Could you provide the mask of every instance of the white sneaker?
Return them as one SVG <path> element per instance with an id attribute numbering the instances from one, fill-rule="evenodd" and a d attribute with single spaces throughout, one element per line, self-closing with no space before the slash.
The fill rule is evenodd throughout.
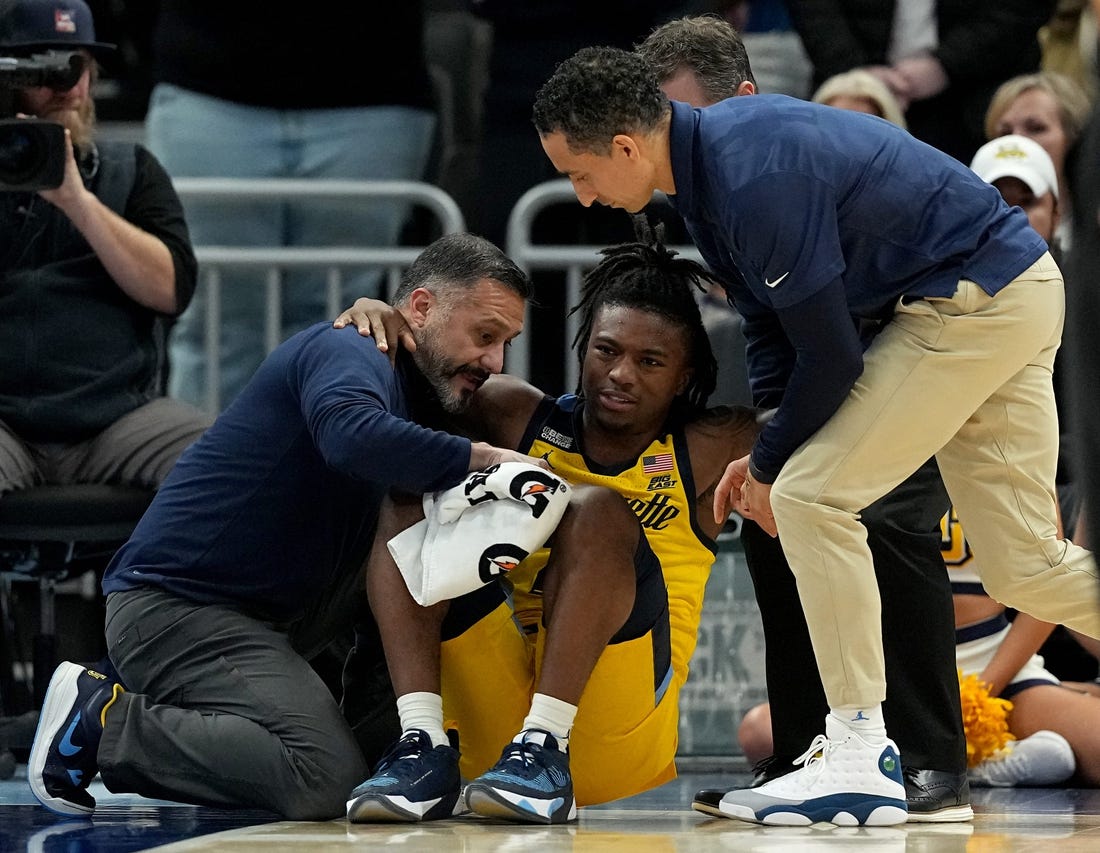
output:
<path id="1" fill-rule="evenodd" d="M 904 823 L 907 818 L 907 805 L 900 758 L 896 745 L 888 738 L 879 743 L 871 743 L 829 715 L 826 719 L 826 734 L 817 737 L 806 752 L 795 763 L 805 766 L 756 788 L 730 791 L 720 800 L 719 811 L 723 816 L 769 825 L 798 826 L 827 821 L 839 826 L 886 826 Z"/>
<path id="2" fill-rule="evenodd" d="M 1075 756 L 1069 743 L 1061 734 L 1047 730 L 1040 730 L 1025 738 L 1009 743 L 1006 748 L 1007 754 L 1002 757 L 988 759 L 968 771 L 969 782 L 975 786 L 1000 787 L 1054 785 L 1064 782 L 1072 776 L 1076 768 Z"/>

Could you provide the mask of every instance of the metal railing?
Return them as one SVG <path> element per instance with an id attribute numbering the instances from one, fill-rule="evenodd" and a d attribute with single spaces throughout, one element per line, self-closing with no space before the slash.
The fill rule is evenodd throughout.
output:
<path id="1" fill-rule="evenodd" d="M 533 187 L 520 197 L 510 213 L 507 226 L 506 253 L 528 273 L 538 270 L 563 271 L 566 277 L 566 306 L 570 308 L 579 302 L 584 273 L 599 263 L 602 245 L 541 245 L 533 242 L 532 230 L 535 219 L 548 207 L 565 203 L 579 204 L 569 179 L 546 181 Z M 526 378 L 530 377 L 530 334 L 525 334 L 516 339 L 510 349 L 506 365 L 507 372 Z M 578 378 L 577 360 L 566 355 L 564 388 L 575 388 Z M 564 329 L 565 339 L 564 351 L 568 354 L 578 328 L 576 316 L 567 316 Z M 702 258 L 695 246 L 672 246 L 680 255 L 701 262 Z M 530 311 L 525 327 L 530 328 Z"/>
<path id="2" fill-rule="evenodd" d="M 281 342 L 282 315 L 281 300 L 284 271 L 291 269 L 323 269 L 326 274 L 326 316 L 333 317 L 346 306 L 341 290 L 347 269 L 382 267 L 385 272 L 385 293 L 393 293 L 403 271 L 418 256 L 424 246 L 255 247 L 204 245 L 195 247 L 200 277 L 207 291 L 204 348 L 206 368 L 206 408 L 213 413 L 220 409 L 220 343 L 222 271 L 228 268 L 266 269 L 264 337 L 268 353 Z M 458 204 L 445 192 L 434 185 L 412 181 L 364 181 L 287 179 L 176 178 L 173 183 L 184 205 L 191 201 L 244 201 L 267 200 L 283 202 L 307 199 L 351 200 L 396 199 L 430 211 L 444 234 L 465 231 L 465 222 Z"/>
<path id="3" fill-rule="evenodd" d="M 256 247 L 201 245 L 195 247 L 201 279 L 206 289 L 204 359 L 207 366 L 206 407 L 213 412 L 219 411 L 220 359 L 220 296 L 224 270 L 236 267 L 266 270 L 264 336 L 267 352 L 281 343 L 281 296 L 284 271 L 295 269 L 323 269 L 326 274 L 326 316 L 333 317 L 346 306 L 341 290 L 347 269 L 381 267 L 385 272 L 385 294 L 394 292 L 404 269 L 416 258 L 424 246 Z M 177 178 L 173 183 L 185 205 L 190 201 L 290 201 L 309 198 L 368 200 L 380 198 L 397 199 L 428 209 L 444 234 L 466 230 L 461 210 L 450 194 L 431 184 L 409 181 L 354 181 L 279 179 Z M 561 204 L 578 204 L 569 180 L 544 181 L 524 193 L 509 213 L 505 251 L 524 271 L 560 271 L 565 274 L 566 304 L 571 307 L 579 301 L 584 273 L 599 263 L 602 245 L 537 245 L 531 236 L 535 219 L 547 208 Z M 508 353 L 506 369 L 519 377 L 530 378 L 530 331 L 516 340 Z M 565 357 L 565 387 L 574 387 L 578 378 L 575 358 Z M 564 330 L 566 354 L 577 331 L 576 317 L 566 317 Z M 672 246 L 684 257 L 702 260 L 694 245 Z M 530 311 L 525 325 L 530 329 Z"/>

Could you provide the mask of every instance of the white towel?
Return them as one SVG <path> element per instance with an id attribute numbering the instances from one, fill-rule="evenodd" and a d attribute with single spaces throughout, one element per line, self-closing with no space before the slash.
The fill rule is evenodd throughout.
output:
<path id="1" fill-rule="evenodd" d="M 533 551 L 543 546 L 561 519 L 569 502 L 570 486 L 558 476 L 530 463 L 505 462 L 471 474 L 461 484 L 444 491 L 425 494 L 422 501 L 426 518 L 391 539 L 387 545 L 414 599 L 424 607 L 471 592 L 514 568 Z"/>

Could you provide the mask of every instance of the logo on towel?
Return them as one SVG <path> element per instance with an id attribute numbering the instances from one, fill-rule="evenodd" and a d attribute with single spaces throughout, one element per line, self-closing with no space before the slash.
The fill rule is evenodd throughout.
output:
<path id="1" fill-rule="evenodd" d="M 479 577 L 483 583 L 487 583 L 495 578 L 508 573 L 518 565 L 528 556 L 528 552 L 511 543 L 497 543 L 488 547 L 482 554 L 478 562 Z"/>
<path id="2" fill-rule="evenodd" d="M 540 518 L 549 505 L 551 496 L 560 490 L 564 491 L 567 487 L 562 479 L 540 469 L 529 468 L 524 470 L 512 477 L 507 486 L 509 494 L 514 500 L 524 503 L 530 508 L 534 518 Z M 474 506 L 488 501 L 499 500 L 503 497 L 486 487 L 488 479 L 499 469 L 499 464 L 468 476 L 465 486 L 465 494 L 470 505 Z"/>

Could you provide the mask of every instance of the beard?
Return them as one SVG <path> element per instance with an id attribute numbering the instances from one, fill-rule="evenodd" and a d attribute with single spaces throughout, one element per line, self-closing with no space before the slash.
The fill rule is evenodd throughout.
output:
<path id="1" fill-rule="evenodd" d="M 85 99 L 79 108 L 62 110 L 45 117 L 59 122 L 67 128 L 70 132 L 74 147 L 80 150 L 88 150 L 93 142 L 96 123 L 96 118 L 94 101 L 90 97 Z"/>
<path id="2" fill-rule="evenodd" d="M 70 131 L 73 144 L 76 149 L 87 151 L 93 143 L 96 125 L 96 114 L 94 101 L 90 95 L 76 108 L 67 108 L 47 109 L 37 116 L 40 119 L 57 122 Z M 20 112 L 29 112 L 25 104 L 20 104 Z"/>
<path id="3" fill-rule="evenodd" d="M 469 407 L 474 391 L 466 388 L 456 389 L 452 383 L 455 378 L 463 374 L 467 375 L 480 386 L 489 376 L 488 372 L 472 365 L 460 363 L 446 357 L 434 344 L 434 336 L 428 335 L 418 341 L 416 351 L 412 354 L 414 362 L 434 392 L 441 406 L 448 414 L 460 414 L 466 411 Z"/>

